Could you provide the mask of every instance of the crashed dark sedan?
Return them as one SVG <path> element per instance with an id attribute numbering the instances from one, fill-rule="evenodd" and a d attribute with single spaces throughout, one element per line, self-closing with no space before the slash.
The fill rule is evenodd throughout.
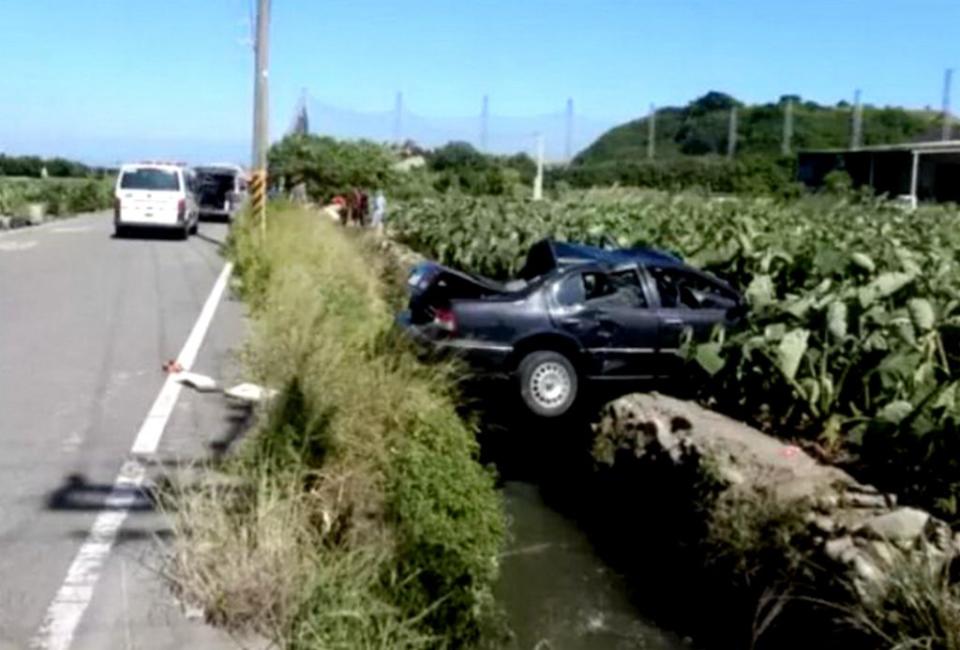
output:
<path id="1" fill-rule="evenodd" d="M 582 381 L 627 381 L 674 376 L 685 367 L 677 353 L 686 329 L 697 338 L 708 338 L 716 325 L 734 326 L 746 312 L 744 297 L 729 284 L 687 264 L 674 255 L 649 248 L 606 249 L 545 239 L 531 247 L 518 279 L 501 283 L 429 262 L 418 264 L 408 277 L 409 308 L 398 317 L 398 323 L 416 340 L 432 349 L 451 351 L 462 357 L 478 372 L 504 374 L 516 379 L 522 399 L 531 411 L 545 417 L 559 416 L 572 408 Z"/>

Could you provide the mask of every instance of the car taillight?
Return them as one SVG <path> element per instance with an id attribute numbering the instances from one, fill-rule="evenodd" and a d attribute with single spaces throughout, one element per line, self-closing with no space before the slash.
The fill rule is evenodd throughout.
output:
<path id="1" fill-rule="evenodd" d="M 452 310 L 439 308 L 434 311 L 434 324 L 441 329 L 454 334 L 457 330 L 457 325 L 455 316 Z"/>
<path id="2" fill-rule="evenodd" d="M 184 219 L 186 210 L 186 203 L 185 199 L 180 199 L 178 203 L 178 220 L 182 221 Z"/>

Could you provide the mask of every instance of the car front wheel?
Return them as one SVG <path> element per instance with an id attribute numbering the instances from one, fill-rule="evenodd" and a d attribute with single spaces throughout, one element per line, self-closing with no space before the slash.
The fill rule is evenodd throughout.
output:
<path id="1" fill-rule="evenodd" d="M 567 357 L 560 353 L 552 351 L 539 351 L 528 354 L 519 364 L 519 373 L 521 396 L 527 407 L 534 413 L 543 417 L 557 417 L 568 411 L 576 399 L 578 388 L 578 379 L 575 367 Z"/>

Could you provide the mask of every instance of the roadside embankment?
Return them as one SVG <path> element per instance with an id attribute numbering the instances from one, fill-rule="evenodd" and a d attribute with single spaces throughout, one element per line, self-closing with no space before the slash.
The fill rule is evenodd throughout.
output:
<path id="1" fill-rule="evenodd" d="M 172 575 L 184 599 L 202 607 L 209 620 L 231 627 L 256 630 L 285 647 L 360 648 L 460 647 L 480 641 L 496 618 L 492 594 L 504 532 L 503 511 L 491 476 L 478 462 L 474 434 L 455 412 L 456 397 L 446 367 L 423 367 L 392 328 L 393 316 L 385 301 L 384 263 L 363 253 L 363 245 L 349 233 L 304 210 L 272 206 L 266 239 L 246 218 L 235 224 L 229 249 L 237 267 L 240 291 L 252 309 L 253 333 L 243 355 L 255 381 L 281 390 L 260 412 L 257 427 L 218 470 L 230 478 L 218 488 L 178 490 L 170 496 L 176 522 Z"/>

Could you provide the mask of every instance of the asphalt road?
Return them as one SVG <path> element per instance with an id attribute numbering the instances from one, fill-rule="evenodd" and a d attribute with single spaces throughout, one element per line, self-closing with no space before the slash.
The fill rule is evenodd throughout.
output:
<path id="1" fill-rule="evenodd" d="M 91 530 L 100 515 L 115 507 L 109 496 L 146 416 L 167 378 L 160 366 L 179 353 L 225 263 L 218 251 L 228 232 L 225 224 L 201 223 L 199 235 L 184 241 L 153 237 L 114 240 L 108 213 L 77 217 L 34 228 L 0 234 L 0 650 L 33 646 L 80 550 L 90 548 Z M 167 520 L 137 493 L 102 565 L 95 569 L 92 593 L 74 630 L 66 647 L 77 650 L 219 648 L 237 647 L 236 641 L 186 615 L 159 575 L 163 538 L 168 535 Z M 156 452 L 143 460 L 150 476 L 224 451 L 242 431 L 244 413 L 220 394 L 181 391 Z M 226 291 L 191 369 L 227 382 L 241 379 L 234 353 L 244 334 L 243 306 Z"/>

